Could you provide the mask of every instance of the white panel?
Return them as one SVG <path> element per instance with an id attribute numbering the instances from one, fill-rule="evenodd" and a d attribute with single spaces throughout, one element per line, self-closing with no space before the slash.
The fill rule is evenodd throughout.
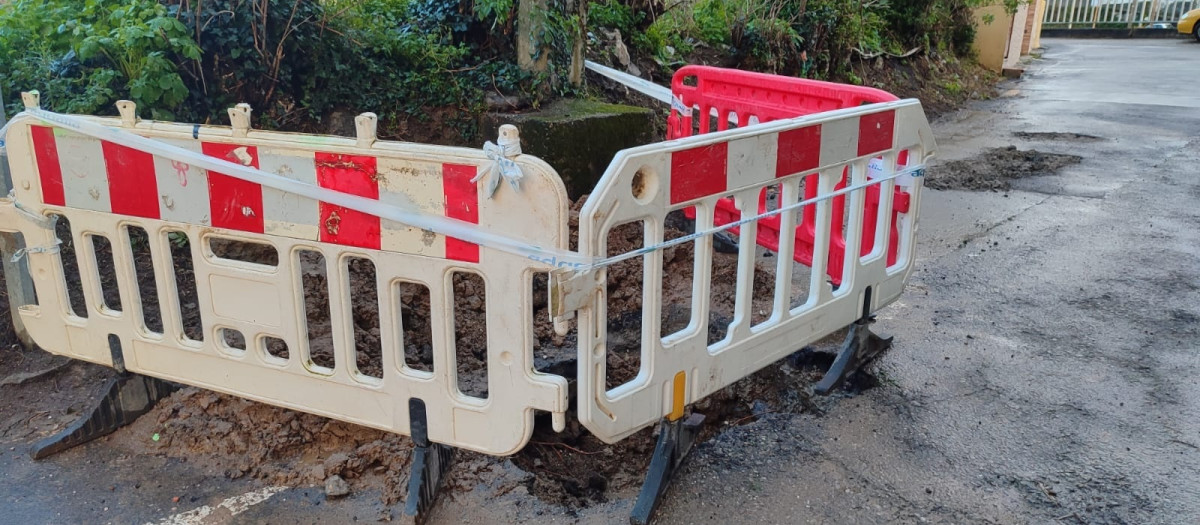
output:
<path id="1" fill-rule="evenodd" d="M 775 178 L 778 144 L 778 133 L 768 133 L 743 139 L 733 140 L 728 143 L 728 186 L 730 190 L 747 187 L 759 183 L 769 182 Z"/>
<path id="2" fill-rule="evenodd" d="M 211 225 L 207 175 L 207 171 L 192 166 L 184 162 L 155 156 L 154 163 L 159 195 L 159 206 L 162 219 L 172 221 L 203 225 Z M 186 141 L 178 140 L 163 140 L 169 144 L 197 153 L 201 153 L 201 143 L 197 140 Z"/>
<path id="3" fill-rule="evenodd" d="M 264 186 L 262 190 L 264 222 L 264 233 L 273 234 L 308 240 L 317 240 L 319 235 L 317 223 L 319 219 L 319 205 L 317 201 Z M 259 169 L 311 185 L 317 185 L 314 157 L 313 152 L 259 147 Z"/>
<path id="4" fill-rule="evenodd" d="M 444 214 L 444 192 L 441 173 L 441 163 L 413 161 L 378 157 L 377 163 L 380 191 L 380 201 L 384 203 L 419 210 L 438 215 Z M 441 258 L 445 256 L 445 243 L 444 236 L 388 220 L 381 220 L 381 249 L 388 251 L 395 251 Z"/>
<path id="5" fill-rule="evenodd" d="M 822 123 L 820 162 L 821 166 L 847 161 L 857 156 L 858 148 L 859 118 L 855 116 Z"/>
<path id="6" fill-rule="evenodd" d="M 242 322 L 265 325 L 269 327 L 277 327 L 281 325 L 281 315 L 276 286 L 272 283 L 217 274 L 212 274 L 209 279 L 209 283 L 213 305 L 213 313 L 218 316 Z"/>
<path id="7" fill-rule="evenodd" d="M 97 139 L 55 128 L 54 132 L 62 173 L 66 206 L 94 211 L 111 212 L 111 205 L 107 176 L 101 143 Z"/>

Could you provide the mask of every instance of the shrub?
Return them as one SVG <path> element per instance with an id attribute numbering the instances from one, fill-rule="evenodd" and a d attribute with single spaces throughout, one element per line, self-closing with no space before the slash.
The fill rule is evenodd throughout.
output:
<path id="1" fill-rule="evenodd" d="M 0 71 L 6 72 L 1 81 L 9 110 L 19 109 L 19 91 L 37 89 L 46 92 L 46 106 L 62 111 L 83 113 L 112 112 L 112 103 L 126 97 L 137 102 L 143 113 L 161 118 L 172 118 L 187 97 L 187 88 L 175 64 L 199 59 L 199 49 L 189 35 L 185 26 L 169 15 L 165 7 L 152 0 L 52 0 L 38 1 L 21 0 L 0 5 Z"/>

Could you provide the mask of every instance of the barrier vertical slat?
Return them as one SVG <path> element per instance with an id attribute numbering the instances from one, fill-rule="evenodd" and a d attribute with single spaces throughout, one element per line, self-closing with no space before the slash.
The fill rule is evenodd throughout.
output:
<path id="1" fill-rule="evenodd" d="M 398 373 L 404 360 L 403 333 L 400 297 L 393 297 L 392 292 L 395 287 L 389 273 L 385 269 L 376 267 L 376 296 L 378 301 L 379 337 L 379 346 L 381 354 L 381 376 L 383 380 L 387 381 Z"/>
<path id="2" fill-rule="evenodd" d="M 786 315 L 791 303 L 791 290 L 794 266 L 795 235 L 785 234 L 780 236 L 779 247 L 777 254 L 775 292 L 772 318 L 779 319 Z M 794 177 L 782 182 L 780 192 L 777 197 L 778 207 L 783 208 L 799 201 L 799 184 L 802 178 Z M 780 232 L 795 232 L 796 211 L 790 210 L 780 214 Z"/>
<path id="3" fill-rule="evenodd" d="M 195 286 L 197 310 L 203 312 L 211 311 L 213 303 L 211 288 L 205 285 L 209 280 L 209 272 L 202 246 L 207 241 L 199 234 L 189 234 L 189 241 L 186 248 L 190 251 Z M 207 341 L 216 337 L 213 329 L 214 321 L 210 315 L 200 315 L 201 329 L 201 338 Z"/>
<path id="4" fill-rule="evenodd" d="M 278 271 L 290 281 L 292 293 L 287 296 L 282 311 L 285 316 L 290 316 L 292 321 L 280 328 L 279 336 L 287 346 L 289 354 L 285 368 L 293 374 L 306 374 L 305 362 L 310 354 L 309 344 L 306 306 L 301 264 L 296 250 L 280 249 Z"/>
<path id="5" fill-rule="evenodd" d="M 726 340 L 733 338 L 743 338 L 749 335 L 753 307 L 755 262 L 757 253 L 757 231 L 758 221 L 753 221 L 742 225 L 739 237 L 734 315 L 726 335 Z M 740 193 L 734 199 L 740 206 L 740 219 L 745 220 L 758 214 L 758 189 L 751 189 Z"/>
<path id="6" fill-rule="evenodd" d="M 833 199 L 823 199 L 817 203 L 814 212 L 814 245 L 813 258 L 811 266 L 812 272 L 810 279 L 810 296 L 807 305 L 812 304 L 826 300 L 831 291 L 825 282 L 825 276 L 828 271 L 829 251 L 833 210 Z M 842 167 L 823 170 L 816 177 L 816 196 L 825 195 L 833 192 L 836 184 L 842 177 Z"/>
<path id="7" fill-rule="evenodd" d="M 653 356 L 650 350 L 659 347 L 658 343 L 661 339 L 661 334 L 664 250 L 655 250 L 654 252 L 639 257 L 642 261 L 643 287 L 640 350 L 639 362 L 642 368 L 652 366 Z M 665 235 L 663 221 L 647 220 L 643 224 L 642 238 L 644 246 L 661 243 Z"/>
<path id="8" fill-rule="evenodd" d="M 452 274 L 447 271 L 438 276 L 438 280 L 427 284 L 429 292 L 430 306 L 430 331 L 433 348 L 446 348 L 446 352 L 434 352 L 432 357 L 434 380 L 444 386 L 448 392 L 457 392 L 457 347 L 454 329 L 455 321 Z"/>
<path id="9" fill-rule="evenodd" d="M 355 369 L 355 349 L 353 310 L 350 301 L 349 273 L 346 258 L 326 256 L 325 258 L 329 304 L 330 323 L 335 359 L 332 376 L 336 378 L 345 378 L 351 376 L 350 372 Z"/>
<path id="10" fill-rule="evenodd" d="M 164 338 L 169 341 L 183 341 L 182 322 L 182 317 L 179 298 L 177 294 L 176 274 L 174 270 L 174 260 L 171 248 L 171 241 L 164 230 L 147 230 L 152 258 L 155 262 L 153 265 Z"/>
<path id="11" fill-rule="evenodd" d="M 136 276 L 131 242 L 127 235 L 122 235 L 122 229 L 119 224 L 113 229 L 106 232 L 109 242 L 113 266 L 113 273 L 115 277 L 123 315 L 140 325 L 144 323 L 144 306 L 142 302 Z M 131 349 L 125 349 L 124 356 L 133 356 Z M 127 340 L 123 342 L 127 345 L 131 342 Z"/>
<path id="12" fill-rule="evenodd" d="M 707 235 L 697 238 L 694 250 L 693 285 L 693 301 L 692 314 L 699 322 L 698 336 L 704 339 L 709 331 L 711 302 L 708 297 L 711 291 L 713 260 L 713 236 Z M 709 199 L 701 205 L 696 206 L 697 214 L 695 222 L 697 231 L 705 231 L 710 230 L 714 227 L 715 217 L 715 200 Z"/>
<path id="13" fill-rule="evenodd" d="M 893 259 L 892 253 L 896 253 L 897 248 L 891 243 L 898 242 L 899 238 L 893 238 L 891 234 L 891 225 L 895 203 L 895 196 L 896 180 L 892 179 L 881 183 L 879 187 L 881 198 L 878 206 L 879 210 L 879 225 L 876 231 L 877 237 L 876 246 L 882 247 L 882 255 L 887 266 L 891 266 L 893 261 L 900 261 L 898 256 Z M 894 172 L 897 164 L 894 154 L 885 156 L 885 169 L 890 172 Z M 909 210 L 915 210 L 910 206 Z"/>
<path id="14" fill-rule="evenodd" d="M 866 188 L 850 192 L 849 216 L 853 219 L 847 222 L 845 235 L 845 251 L 842 286 L 855 287 L 853 279 L 857 273 L 857 265 L 860 264 L 866 194 Z M 850 164 L 849 185 L 855 186 L 865 183 L 867 178 L 866 160 L 860 160 Z M 880 201 L 890 201 L 889 194 L 881 194 Z M 877 223 L 875 230 L 876 235 L 886 229 L 880 228 Z M 880 213 L 875 218 L 887 216 Z"/>
<path id="15" fill-rule="evenodd" d="M 86 309 L 89 318 L 101 312 L 104 301 L 98 273 L 95 251 L 93 241 L 84 235 L 82 225 L 72 223 L 71 228 L 72 241 L 75 251 L 78 271 Z"/>

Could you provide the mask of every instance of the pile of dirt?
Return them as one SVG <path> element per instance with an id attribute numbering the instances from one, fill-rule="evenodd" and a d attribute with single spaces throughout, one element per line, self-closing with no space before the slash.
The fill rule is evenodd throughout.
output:
<path id="1" fill-rule="evenodd" d="M 1043 152 L 1036 150 L 1019 150 L 1014 145 L 1002 148 L 991 148 L 973 158 L 953 161 L 931 167 L 926 177 L 925 186 L 932 189 L 945 190 L 949 189 L 1005 191 L 1011 189 L 1011 181 L 1027 177 L 1051 175 L 1064 167 L 1078 163 L 1083 159 L 1075 155 Z"/>
<path id="2" fill-rule="evenodd" d="M 149 435 L 159 439 L 141 443 L 157 453 L 211 463 L 233 479 L 249 476 L 274 484 L 293 486 L 320 485 L 329 477 L 337 475 L 356 486 L 378 488 L 387 504 L 403 500 L 412 446 L 411 440 L 399 435 L 194 388 L 186 388 L 161 401 L 153 412 L 136 423 L 131 433 L 143 441 Z"/>

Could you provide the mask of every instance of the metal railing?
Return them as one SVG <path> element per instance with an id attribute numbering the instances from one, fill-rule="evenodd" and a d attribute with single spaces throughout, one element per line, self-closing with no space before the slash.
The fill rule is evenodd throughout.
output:
<path id="1" fill-rule="evenodd" d="M 1169 24 L 1172 29 L 1184 13 L 1200 7 L 1200 0 L 1047 0 L 1043 23 L 1043 27 L 1075 29 L 1090 28 L 1141 28 L 1163 23 Z"/>

